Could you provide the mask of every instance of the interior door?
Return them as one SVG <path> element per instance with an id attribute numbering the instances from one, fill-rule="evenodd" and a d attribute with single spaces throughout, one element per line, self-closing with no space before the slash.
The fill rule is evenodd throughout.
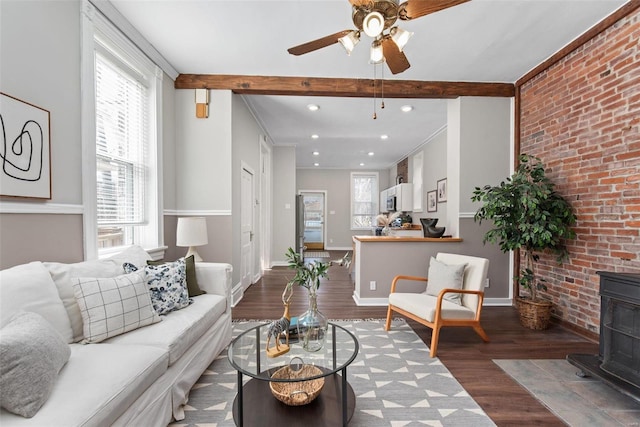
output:
<path id="1" fill-rule="evenodd" d="M 241 264 L 240 268 L 241 278 L 241 283 L 243 290 L 248 288 L 252 284 L 253 270 L 253 250 L 254 208 L 253 201 L 255 200 L 254 193 L 254 175 L 252 171 L 247 168 L 243 167 L 241 179 Z"/>
<path id="2" fill-rule="evenodd" d="M 325 200 L 325 196 L 324 192 L 300 192 L 303 199 L 304 215 L 304 244 L 308 250 L 324 250 L 325 220 L 324 222 Z"/>

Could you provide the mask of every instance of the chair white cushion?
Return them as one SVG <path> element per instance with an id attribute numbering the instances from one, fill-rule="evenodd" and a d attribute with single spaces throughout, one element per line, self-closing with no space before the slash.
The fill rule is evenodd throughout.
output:
<path id="1" fill-rule="evenodd" d="M 136 272 L 111 278 L 73 278 L 74 291 L 83 319 L 83 327 L 84 341 L 90 343 L 97 343 L 114 336 L 145 326 L 155 323 L 161 320 L 153 308 L 150 295 L 145 282 L 145 276 L 143 272 Z"/>
<path id="2" fill-rule="evenodd" d="M 464 273 L 467 263 L 448 264 L 431 257 L 428 272 L 428 279 L 426 291 L 427 295 L 431 295 L 437 297 L 443 289 L 454 289 L 458 290 L 462 289 L 463 284 Z M 444 299 L 460 305 L 461 303 L 461 294 L 457 293 L 445 293 Z"/>
<path id="3" fill-rule="evenodd" d="M 36 261 L 0 271 L 0 327 L 5 326 L 15 314 L 21 310 L 38 313 L 61 334 L 66 343 L 73 342 L 73 333 L 68 316 L 55 284 L 49 272 L 45 267 L 42 262 Z"/>
<path id="4" fill-rule="evenodd" d="M 425 293 L 420 294 L 412 293 L 391 293 L 389 296 L 389 304 L 411 313 L 429 322 L 434 322 L 436 310 L 437 297 L 432 296 Z M 468 308 L 443 299 L 441 313 L 443 319 L 473 319 L 475 315 L 474 311 Z"/>
<path id="5" fill-rule="evenodd" d="M 18 312 L 7 325 L 0 330 L 0 370 L 0 398 L 1 406 L 11 412 L 29 418 L 33 417 L 47 400 L 51 393 L 58 377 L 58 373 L 67 362 L 70 355 L 69 346 L 58 332 L 39 314 L 31 312 Z"/>

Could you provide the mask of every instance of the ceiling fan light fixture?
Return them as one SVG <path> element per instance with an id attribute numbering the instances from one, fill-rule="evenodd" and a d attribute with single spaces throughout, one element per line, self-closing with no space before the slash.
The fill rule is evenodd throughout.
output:
<path id="1" fill-rule="evenodd" d="M 339 38 L 338 40 L 342 45 L 346 51 L 349 56 L 360 40 L 360 33 L 357 31 L 352 31 L 344 36 Z"/>
<path id="2" fill-rule="evenodd" d="M 380 12 L 372 11 L 364 18 L 363 23 L 363 29 L 365 33 L 369 36 L 374 38 L 380 35 L 384 29 L 385 21 L 383 16 Z"/>
<path id="3" fill-rule="evenodd" d="M 414 33 L 402 29 L 398 27 L 394 27 L 390 29 L 391 38 L 397 46 L 401 52 L 402 52 L 407 43 Z"/>
<path id="4" fill-rule="evenodd" d="M 370 55 L 370 63 L 373 64 L 379 64 L 383 62 L 384 62 L 384 56 L 383 52 L 382 45 L 379 41 L 374 41 L 371 46 Z"/>

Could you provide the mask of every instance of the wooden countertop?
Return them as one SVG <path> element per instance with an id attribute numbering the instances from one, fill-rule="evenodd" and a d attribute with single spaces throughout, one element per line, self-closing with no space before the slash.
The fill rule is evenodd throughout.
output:
<path id="1" fill-rule="evenodd" d="M 450 237 L 436 238 L 414 237 L 406 236 L 383 236 L 361 235 L 357 235 L 352 238 L 361 242 L 435 242 L 439 243 L 452 242 L 461 242 L 464 240 L 461 238 L 454 238 Z"/>

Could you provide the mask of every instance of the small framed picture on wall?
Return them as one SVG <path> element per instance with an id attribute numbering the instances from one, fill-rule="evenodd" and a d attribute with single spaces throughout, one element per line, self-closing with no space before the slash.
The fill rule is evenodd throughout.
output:
<path id="1" fill-rule="evenodd" d="M 437 183 L 437 199 L 438 203 L 445 202 L 447 201 L 447 180 L 445 177 L 444 179 L 438 180 Z"/>
<path id="2" fill-rule="evenodd" d="M 427 212 L 436 212 L 437 210 L 437 190 L 432 190 L 434 191 L 429 191 L 427 194 Z"/>

